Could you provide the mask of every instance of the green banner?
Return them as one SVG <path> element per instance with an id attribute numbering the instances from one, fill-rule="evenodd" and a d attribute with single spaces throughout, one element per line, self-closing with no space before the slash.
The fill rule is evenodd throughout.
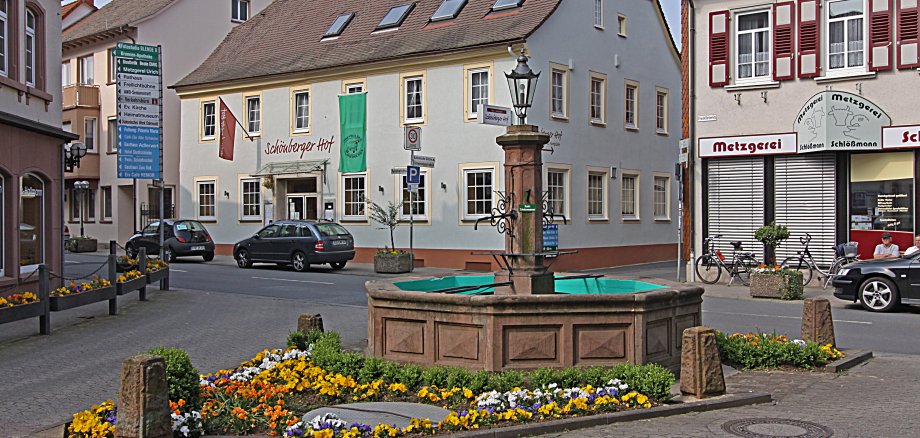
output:
<path id="1" fill-rule="evenodd" d="M 367 171 L 366 160 L 366 93 L 361 93 L 339 96 L 340 127 L 341 145 L 339 171 L 344 173 L 357 172 L 363 172 Z"/>

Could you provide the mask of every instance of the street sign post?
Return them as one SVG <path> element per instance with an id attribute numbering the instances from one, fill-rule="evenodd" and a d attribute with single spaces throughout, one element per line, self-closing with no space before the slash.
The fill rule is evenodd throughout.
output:
<path id="1" fill-rule="evenodd" d="M 420 167 L 433 168 L 435 167 L 435 157 L 416 155 L 413 154 L 412 159 L 412 165 Z"/>
<path id="2" fill-rule="evenodd" d="M 415 126 L 405 126 L 404 147 L 405 150 L 414 151 L 421 151 L 421 127 Z"/>

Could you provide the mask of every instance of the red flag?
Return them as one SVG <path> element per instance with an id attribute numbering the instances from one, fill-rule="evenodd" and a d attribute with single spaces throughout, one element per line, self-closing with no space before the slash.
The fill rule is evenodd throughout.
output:
<path id="1" fill-rule="evenodd" d="M 220 99 L 220 128 L 219 151 L 219 157 L 226 160 L 233 161 L 234 157 L 234 151 L 235 131 L 238 123 L 236 118 L 226 105 L 222 99 Z"/>

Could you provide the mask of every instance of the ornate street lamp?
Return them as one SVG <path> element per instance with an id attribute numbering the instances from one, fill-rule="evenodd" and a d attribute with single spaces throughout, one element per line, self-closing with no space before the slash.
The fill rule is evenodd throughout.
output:
<path id="1" fill-rule="evenodd" d="M 80 160 L 86 155 L 87 151 L 86 145 L 80 142 L 74 142 L 64 146 L 65 168 L 66 172 L 72 172 L 75 167 L 79 167 Z"/>
<path id="2" fill-rule="evenodd" d="M 78 192 L 80 196 L 80 201 L 79 205 L 80 211 L 80 236 L 85 237 L 84 229 L 84 225 L 86 206 L 86 194 L 88 191 L 90 184 L 88 181 L 82 180 L 84 181 L 77 181 L 74 183 L 74 187 Z"/>
<path id="3" fill-rule="evenodd" d="M 509 85 L 514 109 L 519 120 L 522 125 L 526 124 L 527 111 L 531 108 L 536 91 L 536 86 L 540 73 L 534 73 L 528 65 L 528 59 L 523 50 L 517 60 L 519 62 L 513 71 L 505 74 Z"/>

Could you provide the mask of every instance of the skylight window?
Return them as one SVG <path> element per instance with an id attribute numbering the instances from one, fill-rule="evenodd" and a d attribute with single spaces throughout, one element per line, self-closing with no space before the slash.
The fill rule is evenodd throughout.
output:
<path id="1" fill-rule="evenodd" d="M 466 4 L 468 0 L 444 0 L 439 7 L 431 17 L 431 22 L 452 19 L 456 18 L 462 9 Z"/>
<path id="2" fill-rule="evenodd" d="M 410 3 L 393 7 L 389 11 L 377 26 L 377 30 L 382 29 L 400 26 L 408 15 L 415 7 L 415 3 Z"/>
<path id="3" fill-rule="evenodd" d="M 341 35 L 344 29 L 351 21 L 355 14 L 353 13 L 346 13 L 338 16 L 324 35 L 324 37 L 332 37 Z"/>
<path id="4" fill-rule="evenodd" d="M 524 0 L 497 0 L 493 6 L 491 11 L 498 11 L 520 7 L 524 2 Z"/>

